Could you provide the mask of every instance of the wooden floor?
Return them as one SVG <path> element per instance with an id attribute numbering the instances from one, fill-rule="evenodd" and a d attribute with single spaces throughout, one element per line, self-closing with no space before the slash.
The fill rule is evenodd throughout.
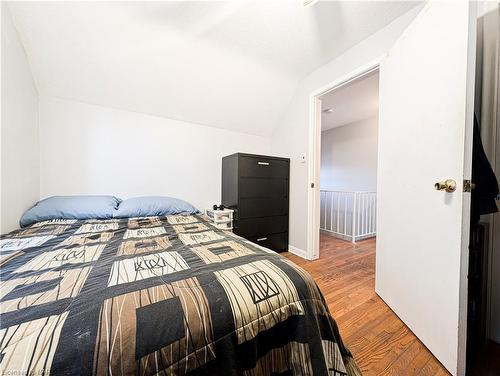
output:
<path id="1" fill-rule="evenodd" d="M 386 375 L 408 376 L 419 375 L 450 375 L 446 370 L 429 351 L 377 295 L 374 290 L 375 262 L 375 239 L 362 240 L 353 246 L 350 242 L 339 240 L 327 235 L 320 235 L 320 259 L 312 261 L 307 261 L 288 252 L 283 254 L 310 273 L 317 282 L 325 297 L 333 316 L 338 323 L 343 340 L 349 348 L 365 376 Z"/>

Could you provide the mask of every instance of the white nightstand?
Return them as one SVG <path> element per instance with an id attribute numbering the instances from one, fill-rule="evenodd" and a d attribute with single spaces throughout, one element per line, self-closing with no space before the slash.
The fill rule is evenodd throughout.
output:
<path id="1" fill-rule="evenodd" d="M 233 216 L 234 210 L 228 209 L 220 210 L 206 209 L 205 214 L 212 223 L 216 227 L 223 230 L 232 230 L 233 226 Z"/>

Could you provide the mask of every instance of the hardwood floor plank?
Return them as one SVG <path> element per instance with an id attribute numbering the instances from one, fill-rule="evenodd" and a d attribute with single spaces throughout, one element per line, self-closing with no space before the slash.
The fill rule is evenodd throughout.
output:
<path id="1" fill-rule="evenodd" d="M 316 281 L 324 295 L 330 310 L 337 322 L 343 339 L 353 354 L 365 376 L 385 375 L 400 376 L 450 375 L 440 363 L 374 291 L 375 281 L 375 254 L 376 242 L 374 238 L 361 241 L 355 244 L 322 234 L 320 238 L 320 258 L 312 261 L 305 260 L 288 252 L 282 254 L 310 273 Z"/>
<path id="2" fill-rule="evenodd" d="M 403 369 L 407 370 L 410 369 L 411 362 L 417 357 L 421 350 L 421 344 L 413 337 L 409 346 L 387 367 L 379 374 L 389 376 L 399 376 L 400 370 Z"/>

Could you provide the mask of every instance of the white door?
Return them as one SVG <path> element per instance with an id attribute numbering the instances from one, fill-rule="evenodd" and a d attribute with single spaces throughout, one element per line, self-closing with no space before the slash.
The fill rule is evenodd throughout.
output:
<path id="1" fill-rule="evenodd" d="M 470 193 L 463 192 L 463 181 L 470 178 L 472 138 L 475 37 L 475 9 L 470 9 L 467 1 L 441 2 L 430 1 L 391 49 L 380 64 L 380 90 L 377 233 L 376 291 L 450 372 L 455 375 L 464 374 L 466 319 L 466 277 L 468 248 Z M 457 184 L 456 192 L 435 191 L 434 183 L 452 178 Z"/>

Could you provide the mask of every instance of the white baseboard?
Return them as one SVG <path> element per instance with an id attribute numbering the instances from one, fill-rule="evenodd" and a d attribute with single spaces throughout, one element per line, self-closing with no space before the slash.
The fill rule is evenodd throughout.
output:
<path id="1" fill-rule="evenodd" d="M 307 253 L 306 251 L 296 247 L 289 245 L 288 248 L 289 252 L 295 255 L 305 259 L 308 260 Z"/>

